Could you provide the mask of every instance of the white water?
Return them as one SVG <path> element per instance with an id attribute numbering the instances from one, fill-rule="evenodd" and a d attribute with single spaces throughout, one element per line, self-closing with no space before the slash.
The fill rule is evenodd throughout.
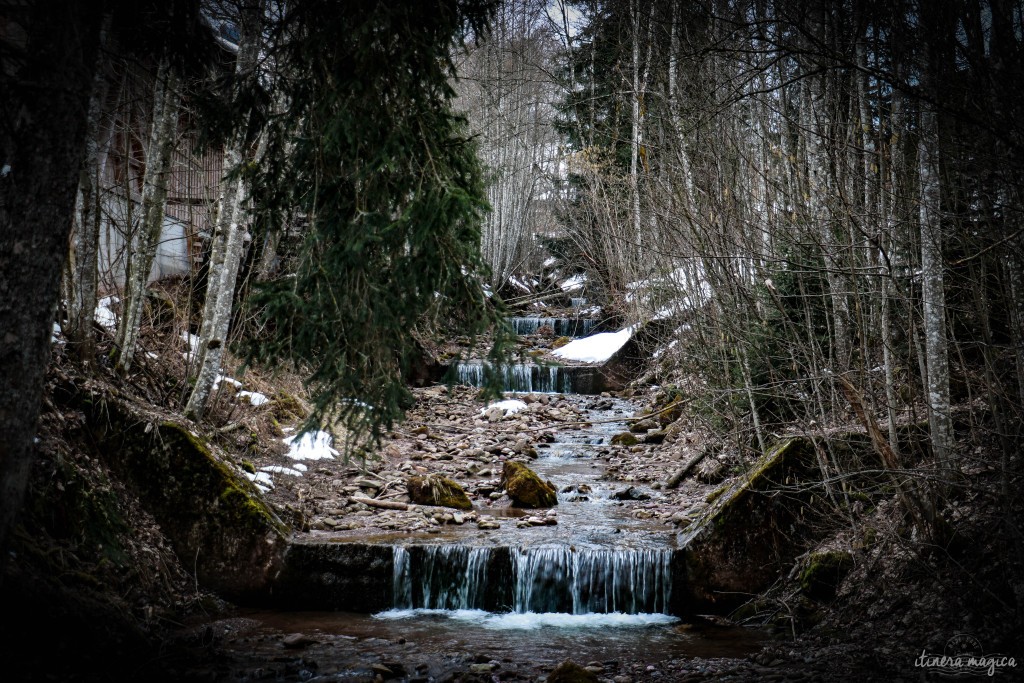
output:
<path id="1" fill-rule="evenodd" d="M 528 335 L 535 334 L 543 327 L 550 327 L 555 337 L 565 336 L 574 337 L 588 335 L 595 325 L 596 321 L 588 318 L 555 318 L 533 317 L 517 317 L 509 320 L 515 334 L 520 335 Z"/>
<path id="2" fill-rule="evenodd" d="M 396 621 L 431 616 L 444 618 L 454 622 L 462 622 L 492 630 L 534 630 L 543 628 L 580 629 L 638 627 L 664 625 L 678 622 L 679 618 L 664 614 L 589 613 L 585 614 L 543 613 L 530 612 L 520 613 L 494 613 L 476 609 L 445 610 L 419 608 L 421 609 L 395 609 L 376 614 L 377 618 Z"/>
<path id="3" fill-rule="evenodd" d="M 508 392 L 531 393 L 570 393 L 575 390 L 570 373 L 560 366 L 550 366 L 544 367 L 526 364 L 505 365 L 502 381 L 502 390 Z M 458 384 L 477 387 L 484 386 L 489 366 L 479 362 L 458 363 L 456 367 L 456 380 Z"/>
<path id="4" fill-rule="evenodd" d="M 566 545 L 509 548 L 503 551 L 490 547 L 469 547 L 462 545 L 417 546 L 412 552 L 404 546 L 393 547 L 393 602 L 397 610 L 480 610 L 495 604 L 504 604 L 513 614 L 539 614 L 558 613 L 569 616 L 604 614 L 647 614 L 668 612 L 670 606 L 672 579 L 672 551 L 663 549 L 578 548 Z"/>

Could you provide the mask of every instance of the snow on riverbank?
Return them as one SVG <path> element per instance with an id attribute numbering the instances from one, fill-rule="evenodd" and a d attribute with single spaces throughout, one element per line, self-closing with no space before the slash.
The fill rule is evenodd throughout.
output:
<path id="1" fill-rule="evenodd" d="M 630 339 L 637 326 L 630 326 L 616 332 L 601 333 L 575 340 L 552 352 L 556 356 L 568 360 L 591 363 L 604 363 Z"/>

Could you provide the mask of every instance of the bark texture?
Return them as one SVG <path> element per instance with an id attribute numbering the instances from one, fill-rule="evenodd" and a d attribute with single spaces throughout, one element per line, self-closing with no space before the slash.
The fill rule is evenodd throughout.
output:
<path id="1" fill-rule="evenodd" d="M 49 359 L 53 316 L 72 221 L 99 35 L 99 16 L 88 3 L 64 3 L 53 0 L 34 3 L 21 18 L 27 37 L 24 45 L 3 44 L 5 56 L 13 56 L 0 73 L 0 89 L 3 93 L 2 116 L 8 124 L 0 134 L 0 317 L 0 492 L 0 558 L 5 558 L 8 539 L 23 499 L 34 456 L 34 439 L 46 367 Z"/>
<path id="2" fill-rule="evenodd" d="M 245 159 L 245 130 L 235 136 L 225 154 L 225 168 L 228 173 L 222 183 L 222 192 L 211 252 L 203 317 L 200 331 L 198 371 L 194 387 L 186 406 L 185 414 L 194 419 L 199 419 L 203 413 L 219 372 L 232 314 L 238 272 L 245 243 L 246 228 L 244 224 L 246 191 L 243 177 L 234 177 Z M 257 66 L 260 44 L 260 27 L 263 10 L 263 2 L 254 2 L 245 11 L 236 66 L 236 74 L 240 82 L 251 77 Z"/>
<path id="3" fill-rule="evenodd" d="M 133 359 L 141 323 L 141 316 L 146 286 L 162 232 L 170 174 L 171 157 L 177 140 L 176 132 L 180 97 L 178 93 L 178 78 L 167 62 L 163 62 L 158 70 L 154 91 L 153 118 L 148 146 L 143 186 L 142 223 L 138 242 L 130 252 L 125 286 L 124 309 L 118 330 L 119 351 L 117 369 L 123 373 L 129 370 Z"/>

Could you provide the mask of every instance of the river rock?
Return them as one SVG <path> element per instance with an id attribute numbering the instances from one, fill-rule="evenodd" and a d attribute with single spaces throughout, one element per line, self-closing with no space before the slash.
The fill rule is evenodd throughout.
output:
<path id="1" fill-rule="evenodd" d="M 659 429 L 660 425 L 656 420 L 650 418 L 645 419 L 633 423 L 629 428 L 630 431 L 636 433 L 645 433 L 651 430 L 655 430 Z"/>
<path id="2" fill-rule="evenodd" d="M 501 482 L 515 506 L 529 508 L 545 508 L 557 505 L 557 494 L 553 485 L 544 481 L 526 465 L 513 461 L 505 461 L 503 468 Z"/>
<path id="3" fill-rule="evenodd" d="M 614 493 L 610 496 L 612 499 L 621 501 L 632 500 L 637 501 L 650 499 L 650 495 L 632 486 L 630 486 L 622 490 Z"/>
<path id="4" fill-rule="evenodd" d="M 645 444 L 656 445 L 661 444 L 665 441 L 667 434 L 664 430 L 654 430 L 649 432 L 643 437 L 643 441 Z"/>
<path id="5" fill-rule="evenodd" d="M 281 642 L 285 648 L 294 649 L 303 648 L 318 642 L 318 641 L 311 637 L 301 633 L 293 633 L 284 637 Z"/>
<path id="6" fill-rule="evenodd" d="M 412 501 L 417 504 L 426 505 L 432 505 L 467 510 L 472 508 L 472 504 L 462 487 L 457 483 L 447 478 L 436 475 L 414 476 L 407 479 L 407 490 Z"/>
<path id="7" fill-rule="evenodd" d="M 596 674 L 575 663 L 570 660 L 566 660 L 557 666 L 547 677 L 546 683 L 597 683 L 599 680 Z"/>
<path id="8" fill-rule="evenodd" d="M 610 443 L 613 445 L 632 446 L 638 443 L 637 437 L 632 432 L 624 432 L 618 433 L 611 437 Z"/>

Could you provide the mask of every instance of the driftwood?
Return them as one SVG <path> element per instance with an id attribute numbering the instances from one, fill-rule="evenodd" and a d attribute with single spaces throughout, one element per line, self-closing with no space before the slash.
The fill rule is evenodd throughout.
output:
<path id="1" fill-rule="evenodd" d="M 408 510 L 410 506 L 405 503 L 397 501 L 376 499 L 363 497 L 354 496 L 349 499 L 356 503 L 362 503 L 372 507 L 394 510 Z"/>
<path id="2" fill-rule="evenodd" d="M 664 485 L 666 489 L 672 489 L 677 487 L 686 476 L 707 456 L 709 449 L 703 448 L 698 454 L 694 456 L 688 461 L 667 480 Z"/>

